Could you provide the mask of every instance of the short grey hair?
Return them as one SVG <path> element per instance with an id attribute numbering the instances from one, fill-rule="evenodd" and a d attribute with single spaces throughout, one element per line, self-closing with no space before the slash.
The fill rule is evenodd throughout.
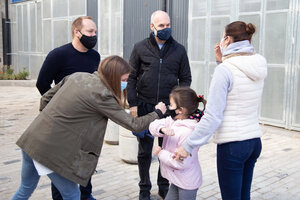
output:
<path id="1" fill-rule="evenodd" d="M 162 13 L 164 13 L 168 15 L 169 16 L 167 12 L 160 10 L 156 10 L 158 11 L 154 11 L 151 16 L 151 20 L 150 23 L 154 25 L 154 19 L 156 18 L 157 14 Z"/>

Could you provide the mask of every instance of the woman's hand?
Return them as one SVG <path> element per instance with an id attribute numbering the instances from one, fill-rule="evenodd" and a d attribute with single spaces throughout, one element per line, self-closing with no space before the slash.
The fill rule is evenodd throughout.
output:
<path id="1" fill-rule="evenodd" d="M 215 49 L 215 53 L 216 61 L 220 63 L 222 62 L 222 55 L 221 50 L 219 44 L 220 46 L 220 42 L 218 42 L 215 46 L 214 51 Z"/>
<path id="2" fill-rule="evenodd" d="M 130 107 L 130 114 L 134 117 L 138 117 L 137 111 L 138 107 L 136 106 L 132 106 L 134 107 Z"/>
<path id="3" fill-rule="evenodd" d="M 161 127 L 161 132 L 163 132 L 163 134 L 170 136 L 171 136 L 175 135 L 174 130 L 170 128 L 164 128 L 166 127 L 162 128 Z"/>
<path id="4" fill-rule="evenodd" d="M 155 145 L 153 149 L 153 154 L 156 156 L 158 156 L 159 152 L 163 149 L 159 146 Z"/>
<path id="5" fill-rule="evenodd" d="M 162 114 L 165 114 L 167 109 L 165 104 L 163 102 L 159 102 L 155 107 L 155 109 L 157 109 L 161 110 Z"/>
<path id="6" fill-rule="evenodd" d="M 191 154 L 190 154 L 181 146 L 177 148 L 175 154 L 176 155 L 175 160 L 183 161 L 183 159 L 188 157 L 190 155 L 191 157 Z"/>

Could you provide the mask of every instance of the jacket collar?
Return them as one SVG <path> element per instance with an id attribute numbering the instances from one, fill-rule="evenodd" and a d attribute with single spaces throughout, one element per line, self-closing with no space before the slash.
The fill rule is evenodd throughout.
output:
<path id="1" fill-rule="evenodd" d="M 156 39 L 155 41 L 155 36 L 153 32 L 151 32 L 149 37 L 150 41 L 152 44 L 153 45 L 159 46 L 158 45 Z M 172 43 L 173 41 L 174 40 L 172 36 L 170 36 L 170 38 L 166 41 L 164 45 Z"/>
<path id="2" fill-rule="evenodd" d="M 164 44 L 162 48 L 163 49 L 159 49 L 157 42 L 155 39 L 154 33 L 152 32 L 151 31 L 149 38 L 151 44 L 158 53 L 161 59 L 162 58 L 166 55 L 166 54 L 168 51 L 170 47 L 174 42 L 175 41 L 171 35 L 170 37 Z"/>

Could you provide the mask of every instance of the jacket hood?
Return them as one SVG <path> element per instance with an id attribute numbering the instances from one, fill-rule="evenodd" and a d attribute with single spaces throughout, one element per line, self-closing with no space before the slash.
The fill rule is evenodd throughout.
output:
<path id="1" fill-rule="evenodd" d="M 184 119 L 182 120 L 178 119 L 174 121 L 174 124 L 176 124 L 176 126 L 182 126 L 193 129 L 196 127 L 197 123 L 197 121 L 193 119 Z"/>
<path id="2" fill-rule="evenodd" d="M 267 66 L 266 59 L 262 56 L 258 54 L 253 54 L 255 55 L 245 56 L 236 56 L 228 59 L 224 61 L 224 63 L 228 62 L 236 67 L 241 71 L 248 77 L 252 80 L 254 81 L 263 80 L 267 75 Z"/>
<path id="3" fill-rule="evenodd" d="M 242 56 L 234 56 L 224 60 L 224 64 L 228 63 L 233 65 L 236 67 L 252 80 L 256 81 L 264 79 L 267 75 L 267 64 L 266 59 L 262 56 L 258 54 L 252 54 L 254 55 Z M 225 50 L 224 54 L 223 55 L 225 56 L 237 53 L 254 53 L 254 49 L 253 47 L 248 40 L 243 40 L 245 41 L 241 41 L 230 44 Z"/>

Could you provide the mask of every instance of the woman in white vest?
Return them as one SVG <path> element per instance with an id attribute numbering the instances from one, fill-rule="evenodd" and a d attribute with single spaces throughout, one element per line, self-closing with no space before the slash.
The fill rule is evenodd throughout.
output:
<path id="1" fill-rule="evenodd" d="M 240 21 L 236 21 L 226 25 L 222 40 L 216 45 L 215 52 L 217 61 L 219 64 L 215 69 L 213 77 L 210 86 L 206 109 L 204 115 L 192 134 L 187 139 L 177 150 L 177 155 L 176 159 L 181 159 L 187 157 L 193 149 L 197 146 L 205 144 L 214 133 L 214 140 L 217 145 L 217 165 L 219 184 L 223 200 L 243 200 L 250 199 L 250 195 L 251 185 L 255 163 L 261 152 L 261 142 L 260 138 L 262 134 L 259 124 L 258 117 L 258 107 L 260 103 L 263 89 L 264 81 L 267 75 L 267 66 L 265 58 L 255 52 L 251 42 L 251 38 L 255 31 L 255 27 L 252 23 L 247 24 Z"/>

